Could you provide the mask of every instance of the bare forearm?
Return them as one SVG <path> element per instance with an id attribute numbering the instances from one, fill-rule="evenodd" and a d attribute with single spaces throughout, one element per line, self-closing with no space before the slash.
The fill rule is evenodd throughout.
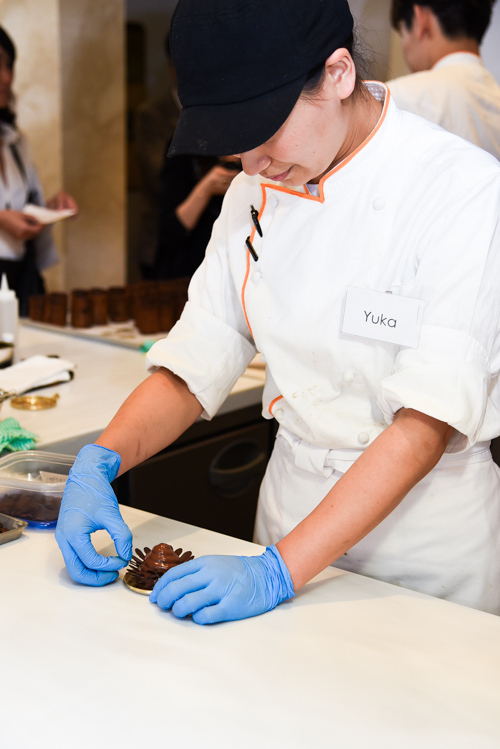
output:
<path id="1" fill-rule="evenodd" d="M 196 226 L 201 216 L 206 209 L 211 198 L 211 195 L 204 182 L 199 182 L 193 189 L 189 195 L 176 209 L 176 215 L 181 224 L 189 231 L 193 230 Z"/>
<path id="2" fill-rule="evenodd" d="M 342 555 L 365 536 L 393 511 L 406 495 L 434 466 L 440 458 L 453 431 L 448 425 L 414 411 L 403 408 L 396 416 L 394 423 L 382 433 L 335 485 L 319 506 L 287 536 L 276 544 L 289 570 L 296 590 Z"/>
<path id="3" fill-rule="evenodd" d="M 225 194 L 230 184 L 236 175 L 236 172 L 228 169 L 220 165 L 216 165 L 199 181 L 188 196 L 176 209 L 176 215 L 181 224 L 190 231 L 195 228 L 213 196 L 217 195 L 221 196 Z"/>
<path id="4" fill-rule="evenodd" d="M 202 412 L 202 407 L 196 398 L 188 389 L 185 383 L 166 369 L 161 369 L 154 373 L 137 388 L 124 403 L 106 429 L 95 442 L 100 445 L 118 452 L 121 457 L 120 475 L 155 454 L 170 444 L 195 422 Z"/>

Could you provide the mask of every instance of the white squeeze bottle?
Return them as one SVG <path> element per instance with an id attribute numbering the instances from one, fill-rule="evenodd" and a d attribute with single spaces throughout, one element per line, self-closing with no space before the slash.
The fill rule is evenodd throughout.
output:
<path id="1" fill-rule="evenodd" d="M 17 342 L 19 310 L 19 303 L 14 291 L 9 288 L 7 278 L 3 273 L 0 288 L 0 369 L 13 363 L 14 353 Z"/>

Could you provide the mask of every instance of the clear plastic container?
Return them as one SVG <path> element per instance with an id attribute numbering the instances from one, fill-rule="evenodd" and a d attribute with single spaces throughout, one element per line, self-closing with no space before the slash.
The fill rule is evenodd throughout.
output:
<path id="1" fill-rule="evenodd" d="M 59 454 L 33 450 L 12 453 L 0 459 L 0 512 L 28 522 L 29 527 L 50 528 L 56 525 L 62 497 L 68 474 L 76 457 Z"/>

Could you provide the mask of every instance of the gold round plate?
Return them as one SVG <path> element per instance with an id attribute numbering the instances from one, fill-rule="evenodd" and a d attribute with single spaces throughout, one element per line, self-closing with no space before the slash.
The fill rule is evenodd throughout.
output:
<path id="1" fill-rule="evenodd" d="M 59 398 L 58 394 L 50 397 L 46 396 L 32 395 L 18 396 L 10 400 L 10 404 L 13 408 L 32 411 L 48 409 L 55 407 Z"/>
<path id="2" fill-rule="evenodd" d="M 138 588 L 132 585 L 129 578 L 129 573 L 126 573 L 123 579 L 123 581 L 128 588 L 134 592 L 144 595 L 150 596 L 148 595 L 150 595 L 152 591 Z"/>

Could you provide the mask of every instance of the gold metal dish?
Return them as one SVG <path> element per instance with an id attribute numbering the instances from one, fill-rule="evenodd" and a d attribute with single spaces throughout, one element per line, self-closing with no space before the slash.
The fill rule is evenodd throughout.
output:
<path id="1" fill-rule="evenodd" d="M 124 575 L 123 581 L 128 588 L 135 592 L 140 594 L 149 596 L 150 595 L 152 591 L 135 587 L 131 582 L 130 579 L 130 573 L 128 572 Z"/>
<path id="2" fill-rule="evenodd" d="M 29 395 L 17 396 L 10 401 L 10 405 L 14 408 L 23 410 L 34 411 L 48 409 L 55 407 L 59 398 L 59 394 L 56 393 L 52 396 Z"/>

